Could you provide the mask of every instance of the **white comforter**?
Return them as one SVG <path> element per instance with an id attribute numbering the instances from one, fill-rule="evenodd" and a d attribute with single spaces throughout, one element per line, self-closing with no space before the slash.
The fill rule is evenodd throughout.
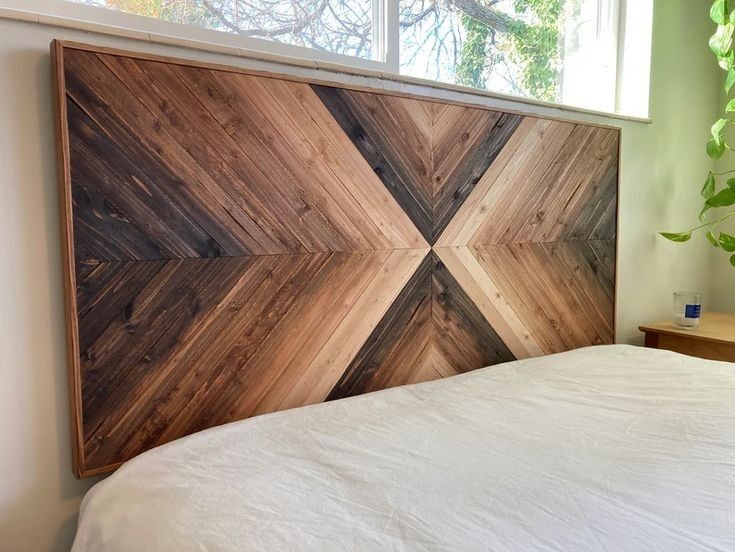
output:
<path id="1" fill-rule="evenodd" d="M 610 345 L 492 367 L 457 377 L 259 417 L 199 433 L 141 455 L 90 490 L 83 504 L 74 552 L 290 551 L 654 551 L 735 550 L 735 365 L 699 360 L 666 352 Z"/>

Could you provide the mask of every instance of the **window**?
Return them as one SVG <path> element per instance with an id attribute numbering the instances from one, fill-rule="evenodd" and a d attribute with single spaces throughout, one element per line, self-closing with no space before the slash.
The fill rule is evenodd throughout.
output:
<path id="1" fill-rule="evenodd" d="M 493 0 L 400 0 L 401 72 L 409 75 L 548 101 L 609 110 L 615 103 L 616 45 L 618 0 Z M 594 67 L 594 76 L 586 72 Z"/>
<path id="2" fill-rule="evenodd" d="M 75 3 L 104 8 L 237 35 L 280 42 L 285 44 L 367 59 L 374 59 L 373 14 L 372 0 L 67 0 Z"/>
<path id="3" fill-rule="evenodd" d="M 560 82 L 561 52 L 559 47 L 561 40 L 560 23 L 562 16 L 562 0 L 498 0 L 494 2 L 478 0 L 450 0 L 439 3 L 429 0 L 400 0 L 401 51 L 401 71 L 415 76 L 551 101 L 556 100 Z"/>
<path id="4" fill-rule="evenodd" d="M 0 0 L 1 4 L 26 12 L 35 7 L 40 13 L 221 45 L 331 62 L 467 86 L 498 93 L 608 112 L 623 112 L 627 115 L 647 116 L 651 36 L 652 0 L 457 0 Z"/>

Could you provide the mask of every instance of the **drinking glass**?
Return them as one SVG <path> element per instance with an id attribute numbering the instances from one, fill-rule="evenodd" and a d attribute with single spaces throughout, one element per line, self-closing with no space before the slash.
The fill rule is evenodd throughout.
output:
<path id="1" fill-rule="evenodd" d="M 673 301 L 674 313 L 673 326 L 683 329 L 696 329 L 699 327 L 701 315 L 701 305 L 702 297 L 701 293 L 680 291 L 673 294 Z"/>

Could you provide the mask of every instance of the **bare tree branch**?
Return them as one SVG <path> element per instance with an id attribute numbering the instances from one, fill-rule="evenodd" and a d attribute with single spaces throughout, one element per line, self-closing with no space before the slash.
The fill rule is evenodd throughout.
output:
<path id="1" fill-rule="evenodd" d="M 211 0 L 202 0 L 202 2 L 210 12 L 214 14 L 222 24 L 232 31 L 245 36 L 272 38 L 288 34 L 297 35 L 320 18 L 328 5 L 328 0 L 321 0 L 311 15 L 306 15 L 300 18 L 295 15 L 292 21 L 282 26 L 268 29 L 244 29 L 229 20 L 222 11 L 222 10 L 215 6 Z"/>
<path id="2" fill-rule="evenodd" d="M 502 33 L 508 33 L 514 25 L 524 25 L 523 22 L 497 10 L 490 8 L 475 0 L 447 0 L 448 4 L 476 20 L 485 24 L 490 28 Z"/>

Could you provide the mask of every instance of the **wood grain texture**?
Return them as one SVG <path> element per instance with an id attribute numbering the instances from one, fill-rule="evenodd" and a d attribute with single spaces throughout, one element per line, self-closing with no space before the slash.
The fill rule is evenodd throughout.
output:
<path id="1" fill-rule="evenodd" d="M 706 312 L 702 314 L 699 327 L 695 329 L 686 329 L 674 327 L 670 319 L 655 323 L 642 325 L 639 329 L 645 333 L 645 345 L 649 347 L 669 350 L 696 357 L 729 362 L 735 362 L 735 315 L 726 313 Z"/>
<path id="2" fill-rule="evenodd" d="M 616 231 L 617 188 L 619 133 L 612 130 L 538 119 L 526 118 L 519 126 L 511 139 L 479 181 L 437 242 L 436 246 L 478 246 L 500 244 L 614 239 Z"/>
<path id="3" fill-rule="evenodd" d="M 380 92 L 333 87 L 297 79 L 90 47 L 57 45 L 60 185 L 66 245 L 70 378 L 77 475 L 106 472 L 145 450 L 202 429 L 259 414 L 452 375 L 504 361 L 613 340 L 618 131 Z"/>
<path id="4" fill-rule="evenodd" d="M 425 259 L 356 355 L 328 396 L 331 400 L 392 387 L 455 375 L 484 366 L 516 359 L 436 254 L 430 253 Z"/>
<path id="5" fill-rule="evenodd" d="M 503 299 L 513 309 L 545 354 L 572 349 L 592 344 L 605 344 L 614 342 L 614 300 L 613 289 L 610 285 L 614 271 L 614 244 L 610 241 L 580 241 L 576 242 L 528 243 L 482 247 L 475 250 L 476 257 Z"/>
<path id="6" fill-rule="evenodd" d="M 410 99 L 318 86 L 312 86 L 350 139 L 429 243 L 433 244 L 521 122 L 522 116 L 484 110 L 430 103 Z"/>
<path id="7" fill-rule="evenodd" d="M 72 465 L 75 474 L 78 478 L 83 475 L 84 470 L 81 404 L 81 377 L 79 369 L 79 351 L 78 336 L 79 330 L 76 300 L 76 274 L 73 227 L 73 205 L 70 166 L 70 156 L 67 114 L 67 103 L 64 58 L 64 48 L 56 41 L 52 41 L 50 48 L 51 66 L 51 79 L 53 88 L 58 192 L 64 302 L 65 306 L 65 330 L 67 345 L 66 355 L 67 365 L 67 386 L 70 410 L 69 416 L 70 426 Z M 89 270 L 81 265 L 81 271 Z M 91 474 L 94 470 L 85 470 Z"/>

